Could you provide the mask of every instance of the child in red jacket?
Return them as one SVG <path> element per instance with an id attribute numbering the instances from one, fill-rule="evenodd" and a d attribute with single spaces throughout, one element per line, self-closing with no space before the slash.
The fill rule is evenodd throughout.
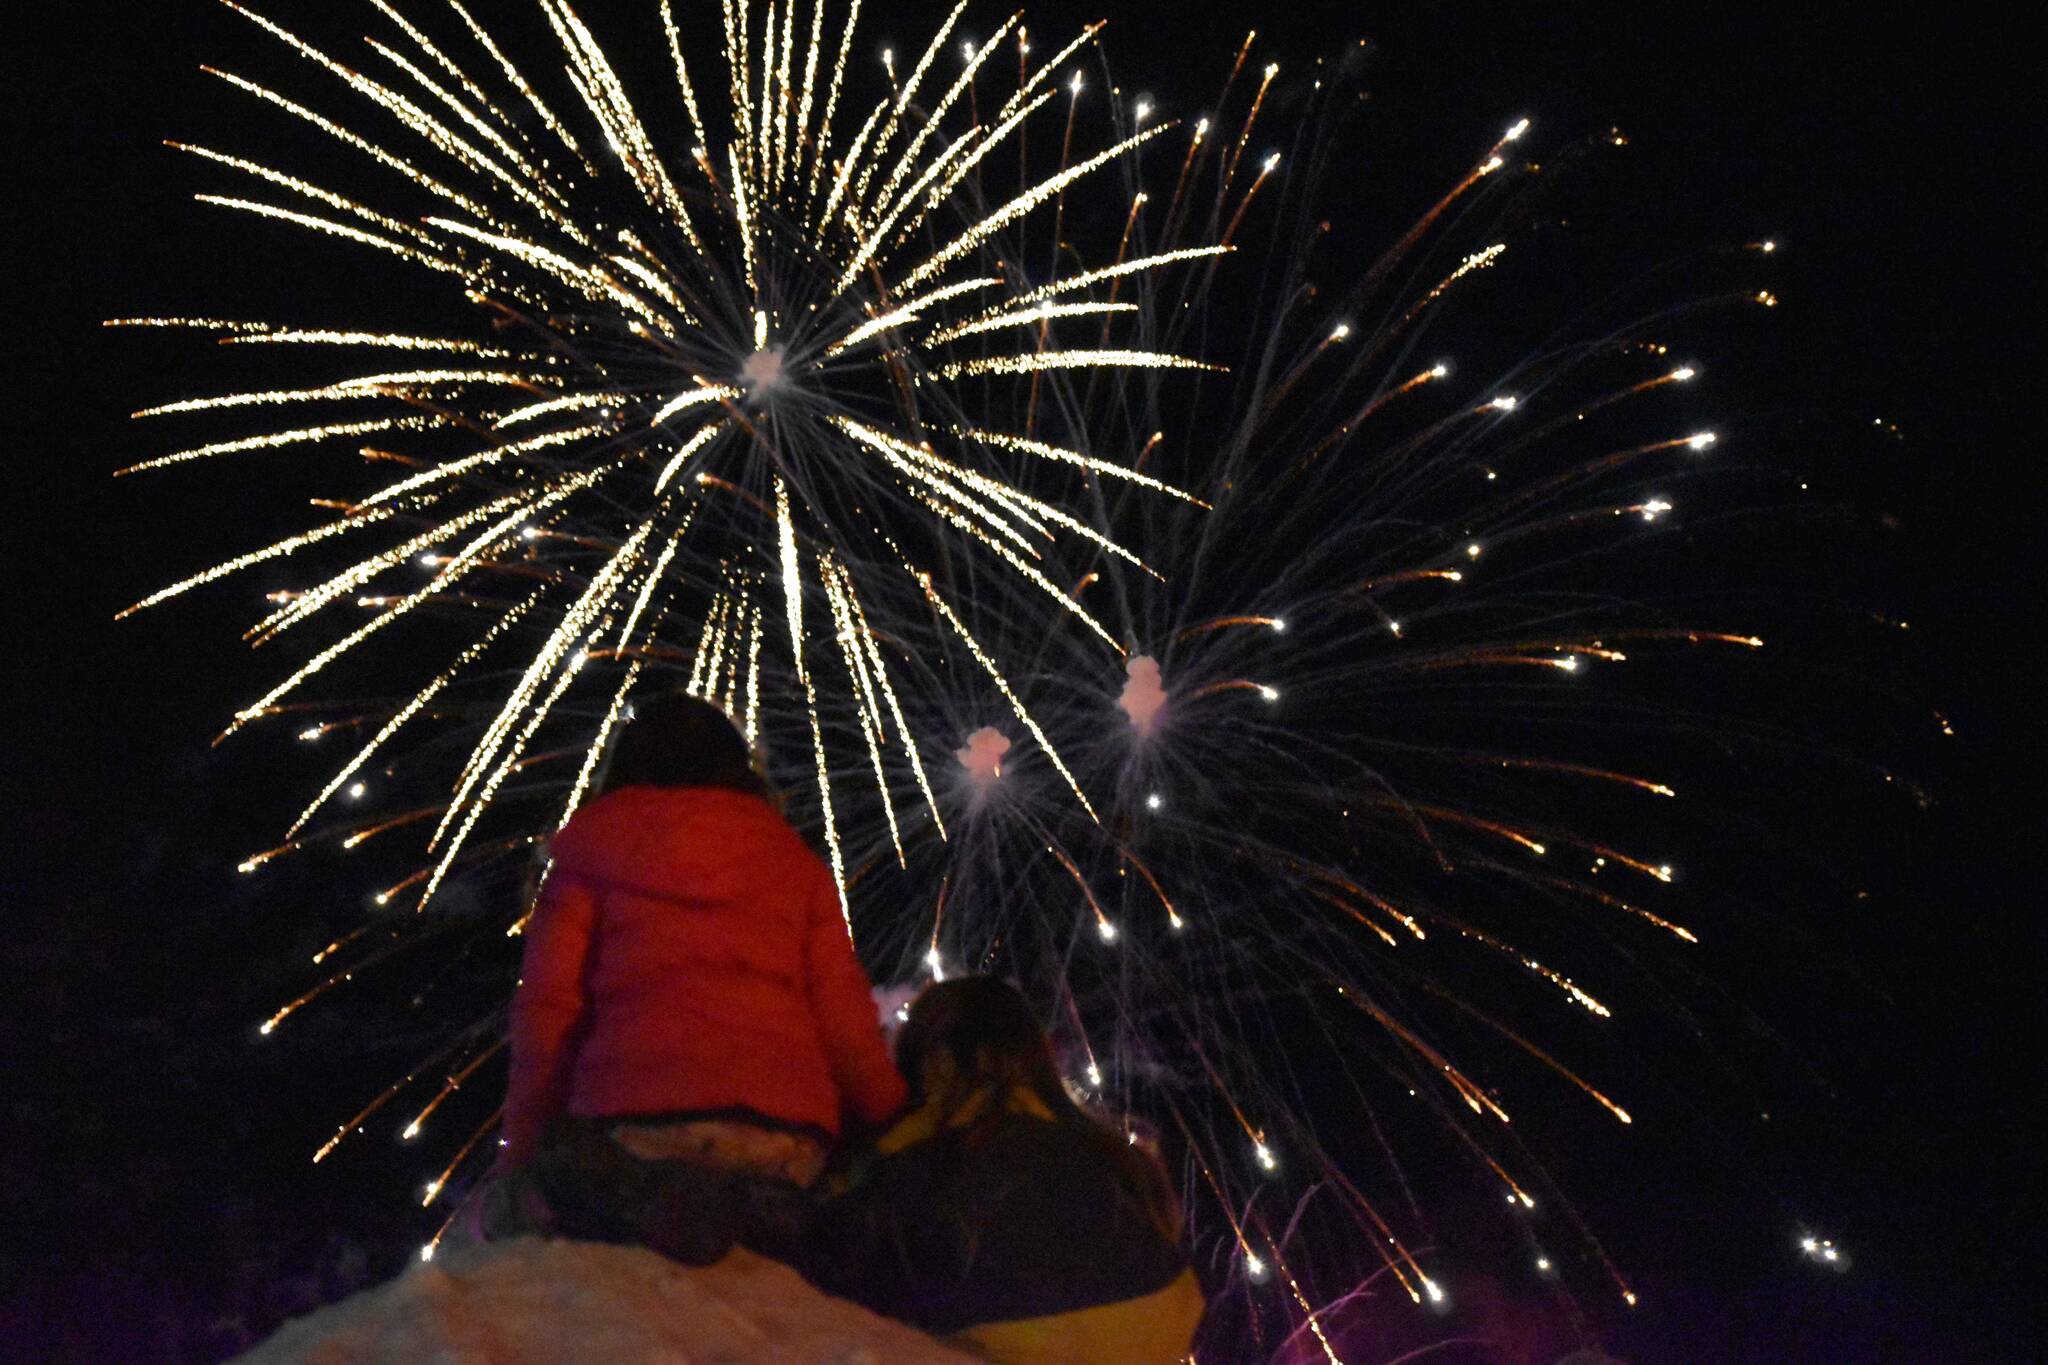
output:
<path id="1" fill-rule="evenodd" d="M 877 1127 L 902 1108 L 907 1091 L 884 1046 L 868 981 L 855 956 L 832 877 L 771 803 L 742 736 L 722 709 L 675 693 L 641 702 L 617 743 L 602 795 L 578 811 L 551 843 L 551 868 L 528 926 L 521 980 L 511 1008 L 511 1061 L 501 1169 L 515 1173 L 497 1203 L 542 1197 L 554 1232 L 603 1240 L 640 1241 L 701 1264 L 746 1235 L 763 1197 L 795 1193 L 814 1182 L 845 1118 Z M 495 1232 L 535 1229 L 487 1212 L 485 1225 Z"/>

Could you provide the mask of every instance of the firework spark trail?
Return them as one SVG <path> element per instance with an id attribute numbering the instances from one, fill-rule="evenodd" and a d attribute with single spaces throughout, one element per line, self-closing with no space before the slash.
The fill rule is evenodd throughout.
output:
<path id="1" fill-rule="evenodd" d="M 1092 1093 L 1175 1121 L 1208 1194 L 1197 1235 L 1280 1277 L 1296 1318 L 1334 1358 L 1327 1316 L 1248 1200 L 1288 1151 L 1338 1187 L 1411 1297 L 1441 1297 L 1396 1228 L 1327 1144 L 1274 1019 L 1337 986 L 1316 1026 L 1437 1087 L 1427 1102 L 1482 1174 L 1518 1193 L 1542 1172 L 1493 1097 L 1499 1063 L 1446 1025 L 1463 1016 L 1628 1121 L 1568 1060 L 1459 998 L 1444 964 L 1459 952 L 1530 976 L 1546 1004 L 1610 1024 L 1579 943 L 1540 938 L 1506 907 L 1578 902 L 1634 929 L 1696 942 L 1673 918 L 1592 884 L 1607 867 L 1669 887 L 1674 872 L 1631 839 L 1559 824 L 1538 783 L 1674 796 L 1552 716 L 1601 713 L 1594 673 L 1668 646 L 1762 641 L 1524 588 L 1533 543 L 1632 533 L 1671 514 L 1669 461 L 1703 458 L 1715 435 L 1627 422 L 1694 371 L 1621 329 L 1470 389 L 1416 350 L 1453 328 L 1473 278 L 1507 272 L 1508 132 L 1362 275 L 1319 289 L 1303 255 L 1337 82 L 1315 78 L 1308 114 L 1281 136 L 1261 114 L 1287 85 L 1247 37 L 1211 110 L 1184 128 L 1075 69 L 1098 24 L 1034 61 L 1020 14 L 999 21 L 950 68 L 965 2 L 883 86 L 854 62 L 860 5 L 724 3 L 708 26 L 660 0 L 662 93 L 640 92 L 567 0 L 542 0 L 547 61 L 521 66 L 458 0 L 450 33 L 376 0 L 378 77 L 233 4 L 352 102 L 329 113 L 223 71 L 226 84 L 343 147 L 395 200 L 329 188 L 243 155 L 172 142 L 210 172 L 262 183 L 302 208 L 206 193 L 203 200 L 419 270 L 471 306 L 477 330 L 140 317 L 118 325 L 215 331 L 223 343 L 358 360 L 352 373 L 144 407 L 154 421 L 279 420 L 141 460 L 122 474 L 375 436 L 368 469 L 402 468 L 319 525 L 180 579 L 122 615 L 261 568 L 297 574 L 249 632 L 253 643 L 329 633 L 227 728 L 326 706 L 300 738 L 367 733 L 253 869 L 324 841 L 399 859 L 373 900 L 423 912 L 455 881 L 484 889 L 516 932 L 526 908 L 503 882 L 584 801 L 633 698 L 680 687 L 719 700 L 809 793 L 794 808 L 825 844 L 848 924 L 879 974 L 942 970 L 934 887 L 959 961 L 1010 972 L 1066 1011 Z M 270 1017 L 264 1031 L 412 942 L 421 914 L 390 933 L 337 939 L 331 973 Z M 420 1133 L 486 1057 L 468 1052 L 408 1125 Z M 982 772 L 941 761 L 980 732 L 1010 758 Z M 286 700 L 344 677 L 373 679 L 367 703 Z M 320 1157 L 428 1071 L 419 1067 L 338 1130 Z M 478 1146 L 486 1120 L 427 1186 L 431 1204 Z M 419 641 L 480 613 L 439 664 Z M 346 795 L 353 805 L 331 831 L 307 826 Z M 1151 693 L 1118 709 L 1144 664 Z M 1503 741 L 1499 716 L 1545 738 Z M 1174 1039 L 1201 1074 L 1174 1076 Z"/>

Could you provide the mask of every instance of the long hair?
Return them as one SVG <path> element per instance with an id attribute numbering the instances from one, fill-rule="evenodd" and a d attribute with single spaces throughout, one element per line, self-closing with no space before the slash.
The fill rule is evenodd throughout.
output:
<path id="1" fill-rule="evenodd" d="M 1006 1095 L 1020 1090 L 1033 1096 L 1058 1124 L 1083 1136 L 1118 1173 L 1122 1183 L 1166 1241 L 1179 1239 L 1180 1210 L 1159 1160 L 1089 1114 L 1073 1099 L 1064 1082 L 1050 1044 L 1022 993 L 995 976 L 969 976 L 932 984 L 916 998 L 896 1039 L 896 1062 L 911 1087 L 914 1104 L 937 1103 L 944 1113 L 953 1114 L 979 1094 L 986 1099 L 979 1114 L 964 1127 L 941 1130 L 971 1142 L 1004 1118 Z M 924 1094 L 926 1063 L 943 1053 L 953 1064 L 944 1095 Z"/>
<path id="2" fill-rule="evenodd" d="M 717 787 L 744 792 L 773 800 L 769 786 L 755 766 L 747 741 L 727 713 L 712 702 L 678 691 L 635 701 L 633 718 L 625 725 L 614 748 L 600 789 L 605 792 L 636 785 L 671 787 Z"/>

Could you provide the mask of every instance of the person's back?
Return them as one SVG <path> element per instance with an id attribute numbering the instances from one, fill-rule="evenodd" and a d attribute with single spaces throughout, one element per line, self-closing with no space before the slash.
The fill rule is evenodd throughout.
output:
<path id="1" fill-rule="evenodd" d="M 590 1115 L 716 1114 L 737 1109 L 828 1135 L 838 1132 L 842 1098 L 868 1123 L 887 1119 L 903 1093 L 882 1050 L 868 987 L 853 958 L 830 873 L 764 799 L 744 792 L 709 787 L 628 786 L 587 805 L 555 839 L 545 907 L 536 914 L 517 1022 L 529 1038 L 574 1013 L 580 1024 L 561 1097 L 567 1112 Z M 556 979 L 581 958 L 576 980 Z"/>
<path id="2" fill-rule="evenodd" d="M 640 1241 L 688 1261 L 712 1260 L 751 1228 L 776 1241 L 748 1244 L 778 1255 L 805 1212 L 796 1192 L 814 1180 L 843 1119 L 876 1126 L 898 1111 L 907 1091 L 884 1049 L 867 978 L 855 957 L 831 875 L 769 802 L 744 740 L 720 709 L 677 693 L 649 700 L 621 737 L 603 795 L 581 808 L 550 844 L 551 866 L 527 929 L 522 977 L 511 1008 L 511 1062 L 498 1181 L 482 1218 L 487 1236 L 546 1230 L 603 1240 Z"/>
<path id="3" fill-rule="evenodd" d="M 899 1051 L 899 1064 L 921 1082 L 922 1103 L 882 1138 L 856 1185 L 826 1204 L 805 1270 L 820 1287 L 926 1329 L 987 1359 L 1014 1365 L 1162 1365 L 1183 1358 L 1204 1308 L 1200 1290 L 1178 1245 L 1178 1212 L 1156 1159 L 1080 1113 L 1058 1088 L 1043 1039 L 1013 991 L 999 983 L 970 980 L 934 988 L 940 1007 L 914 1006 Z M 951 1034 L 976 1076 L 956 1076 L 947 1040 L 919 1036 L 919 1025 L 956 1005 L 968 1019 L 942 1018 L 928 1033 Z M 990 1034 L 970 1017 L 984 1009 L 1008 1018 Z"/>

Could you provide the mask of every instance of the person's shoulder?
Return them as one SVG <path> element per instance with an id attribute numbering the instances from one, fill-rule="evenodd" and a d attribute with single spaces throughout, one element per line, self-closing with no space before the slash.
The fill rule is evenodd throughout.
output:
<path id="1" fill-rule="evenodd" d="M 723 787 L 642 788 L 660 795 L 644 817 L 651 822 L 663 822 L 678 835 L 686 834 L 693 842 L 718 849 L 723 855 L 755 863 L 782 879 L 809 879 L 811 892 L 830 891 L 834 884 L 829 866 L 789 822 L 774 801 L 759 793 Z"/>
<path id="2" fill-rule="evenodd" d="M 959 1152 L 953 1145 L 928 1138 L 891 1151 L 871 1150 L 852 1164 L 845 1185 L 826 1198 L 825 1205 L 845 1210 L 875 1206 L 903 1209 L 930 1205 L 936 1197 L 936 1192 L 951 1183 L 948 1176 L 960 1166 Z"/>
<path id="3" fill-rule="evenodd" d="M 599 873 L 621 860 L 638 858 L 648 849 L 666 844 L 689 826 L 700 824 L 704 818 L 703 804 L 690 798 L 695 789 L 634 785 L 608 791 L 584 803 L 549 840 L 548 852 L 559 871 Z"/>
<path id="4" fill-rule="evenodd" d="M 739 826 L 787 830 L 788 824 L 773 801 L 759 792 L 723 786 L 687 786 L 628 789 L 655 793 L 663 809 L 678 816 L 714 820 Z"/>
<path id="5" fill-rule="evenodd" d="M 1039 1177 L 1094 1198 L 1109 1197 L 1132 1182 L 1134 1164 L 1110 1131 L 1076 1122 L 1063 1122 L 1013 1112 L 991 1131 L 982 1160 L 997 1168 L 1032 1171 Z"/>
<path id="6" fill-rule="evenodd" d="M 633 823 L 630 812 L 637 803 L 636 794 L 643 789 L 625 788 L 596 797 L 582 804 L 548 841 L 548 856 L 560 868 L 571 870 L 588 858 L 592 851 L 613 839 L 620 828 Z"/>
<path id="7" fill-rule="evenodd" d="M 720 787 L 692 786 L 683 787 L 637 784 L 614 789 L 581 805 L 555 839 L 621 827 L 640 827 L 702 821 L 767 827 L 787 827 L 778 811 L 767 799 L 754 793 Z"/>
<path id="8" fill-rule="evenodd" d="M 775 802 L 763 795 L 729 789 L 702 789 L 713 799 L 719 819 L 728 822 L 737 835 L 742 832 L 759 847 L 771 850 L 780 859 L 804 865 L 817 878 L 829 884 L 831 880 L 830 868 L 820 855 L 792 825 Z"/>

